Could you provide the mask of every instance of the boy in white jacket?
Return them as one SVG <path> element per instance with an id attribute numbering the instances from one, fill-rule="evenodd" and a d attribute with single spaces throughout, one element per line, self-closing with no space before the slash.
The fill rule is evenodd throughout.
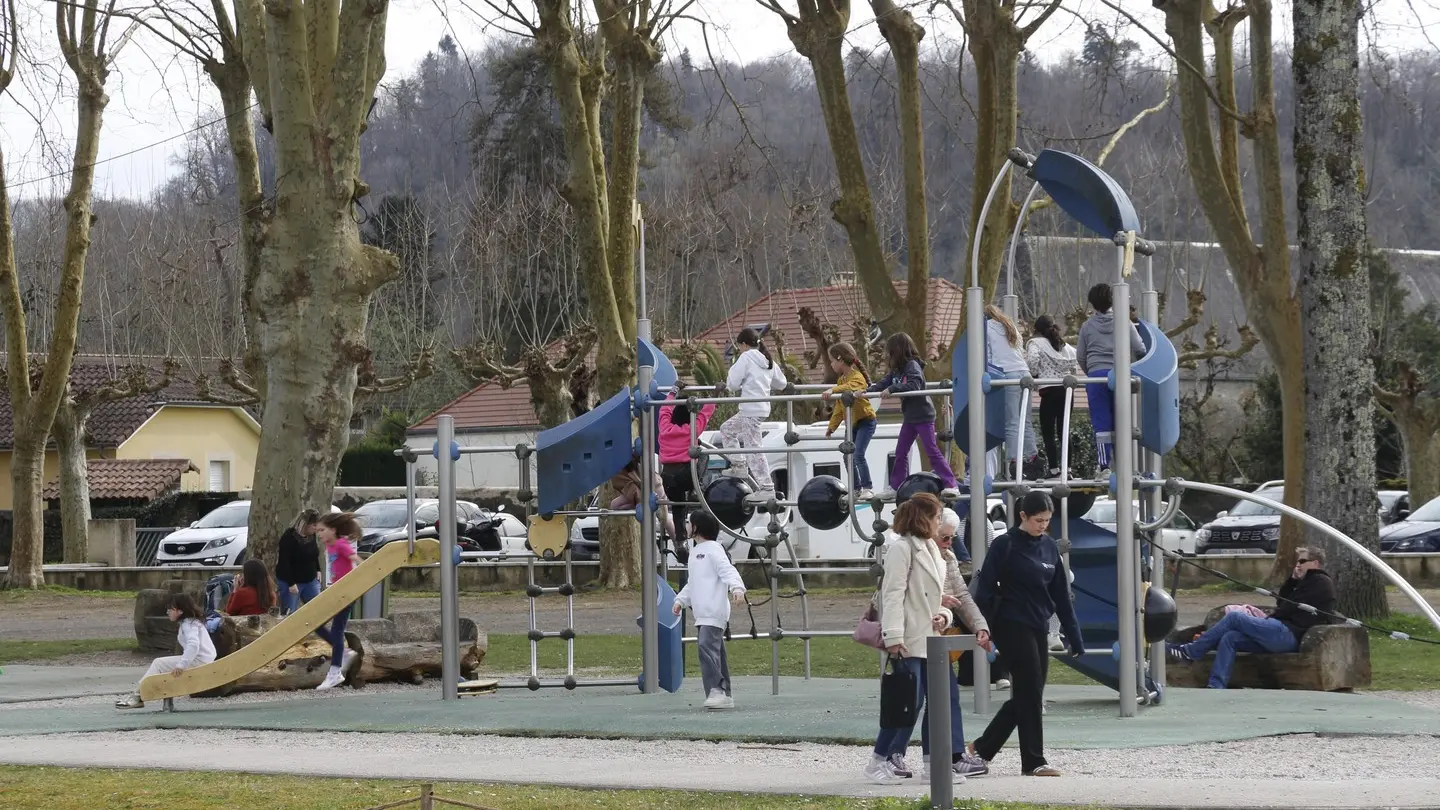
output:
<path id="1" fill-rule="evenodd" d="M 698 638 L 697 647 L 703 688 L 707 697 L 704 704 L 708 711 L 734 708 L 724 637 L 724 632 L 730 616 L 730 602 L 742 603 L 747 589 L 724 548 L 716 541 L 720 530 L 718 522 L 706 512 L 696 511 L 689 516 L 690 534 L 693 543 L 688 562 L 687 583 L 676 596 L 672 610 L 677 616 L 686 608 L 693 609 Z"/>

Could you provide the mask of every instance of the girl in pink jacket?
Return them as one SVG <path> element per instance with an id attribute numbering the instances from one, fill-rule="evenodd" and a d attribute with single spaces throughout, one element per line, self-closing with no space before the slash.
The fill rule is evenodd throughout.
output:
<path id="1" fill-rule="evenodd" d="M 696 413 L 692 413 L 688 406 L 682 403 L 661 408 L 659 418 L 659 456 L 661 464 L 661 478 L 666 498 L 673 504 L 671 509 L 676 529 L 675 548 L 677 558 L 683 563 L 688 557 L 683 534 L 688 526 L 685 507 L 677 504 L 696 501 L 690 466 L 689 450 L 692 420 L 696 437 L 706 430 L 708 423 L 716 408 L 714 404 L 705 405 Z M 683 390 L 682 386 L 670 399 L 677 399 Z M 706 459 L 701 459 L 700 463 L 703 471 Z"/>

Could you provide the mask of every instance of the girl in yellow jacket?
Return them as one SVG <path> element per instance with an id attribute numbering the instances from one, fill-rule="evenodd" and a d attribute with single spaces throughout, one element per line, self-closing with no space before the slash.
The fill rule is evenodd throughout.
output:
<path id="1" fill-rule="evenodd" d="M 842 342 L 829 347 L 829 356 L 831 367 L 838 376 L 837 384 L 821 396 L 827 401 L 834 395 L 850 391 L 856 395 L 851 410 L 853 422 L 851 435 L 854 446 L 854 467 L 857 487 L 856 500 L 867 500 L 873 497 L 871 476 L 865 453 L 876 429 L 876 415 L 873 405 L 864 395 L 870 384 L 869 378 L 853 346 Z M 845 404 L 836 401 L 826 435 L 827 439 L 841 426 L 845 415 Z"/>

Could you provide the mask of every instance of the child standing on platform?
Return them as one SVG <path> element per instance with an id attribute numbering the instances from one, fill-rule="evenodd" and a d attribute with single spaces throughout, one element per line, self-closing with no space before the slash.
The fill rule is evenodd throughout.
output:
<path id="1" fill-rule="evenodd" d="M 1039 379 L 1058 379 L 1077 371 L 1076 350 L 1064 341 L 1059 324 L 1050 315 L 1042 315 L 1035 322 L 1035 336 L 1027 343 L 1026 358 L 1032 377 Z M 1040 403 L 1039 411 L 1041 430 L 1050 477 L 1058 477 L 1060 470 L 1063 425 L 1065 412 L 1065 387 L 1061 385 L 1039 387 Z"/>
<path id="2" fill-rule="evenodd" d="M 869 399 L 857 395 L 851 407 L 853 452 L 856 493 L 855 500 L 867 500 L 873 497 L 871 474 L 865 453 L 876 429 L 876 417 L 874 408 Z M 870 387 L 870 380 L 853 346 L 844 342 L 832 345 L 828 351 L 832 369 L 838 376 L 836 385 L 821 395 L 827 402 L 835 395 L 847 392 L 862 394 Z M 830 438 L 840 426 L 845 417 L 846 408 L 843 402 L 836 402 L 825 437 Z"/>
<path id="3" fill-rule="evenodd" d="M 935 426 L 936 411 L 929 396 L 901 397 L 902 425 L 897 441 L 896 453 L 889 480 L 889 496 L 893 496 L 894 492 L 909 474 L 909 452 L 917 437 L 934 471 L 941 479 L 948 495 L 957 495 L 955 477 L 938 445 Z M 926 386 L 923 370 L 923 362 L 913 340 L 906 333 L 895 333 L 887 341 L 886 348 L 890 371 L 885 378 L 869 386 L 868 391 L 892 394 L 923 390 Z"/>
<path id="4" fill-rule="evenodd" d="M 1076 359 L 1086 377 L 1103 377 L 1115 367 L 1115 341 L 1114 334 L 1113 293 L 1109 284 L 1101 283 L 1091 287 L 1088 293 L 1088 300 L 1095 313 L 1080 328 L 1076 350 Z M 1086 383 L 1088 406 L 1097 448 L 1097 462 L 1101 470 L 1099 478 L 1105 479 L 1109 477 L 1114 448 L 1114 399 L 1108 383 Z M 1126 323 L 1131 331 L 1130 342 L 1133 359 L 1143 355 L 1145 345 L 1133 323 Z"/>
<path id="5" fill-rule="evenodd" d="M 330 582 L 331 588 L 359 565 L 360 561 L 354 545 L 363 535 L 362 529 L 351 513 L 330 513 L 320 517 L 315 535 L 323 545 L 330 570 Z M 332 649 L 331 666 L 324 681 L 315 688 L 322 690 L 330 689 L 343 683 L 356 653 L 346 648 L 344 631 L 352 606 L 347 604 L 332 619 L 328 627 L 317 627 L 316 634 L 330 642 Z"/>
<path id="6" fill-rule="evenodd" d="M 729 371 L 726 383 L 727 390 L 746 398 L 765 397 L 790 385 L 781 366 L 773 359 L 756 329 L 747 326 L 737 335 L 736 342 L 744 350 Z M 770 413 L 770 404 L 766 402 L 747 402 L 739 405 L 737 414 L 726 421 L 720 429 L 726 448 L 754 448 L 760 445 L 762 436 L 761 423 Z M 768 462 L 765 454 L 743 454 L 731 459 L 741 473 L 747 470 L 761 490 L 773 490 L 774 483 L 770 476 Z"/>
<path id="7" fill-rule="evenodd" d="M 688 581 L 675 598 L 672 609 L 677 616 L 687 607 L 692 608 L 697 629 L 697 648 L 703 688 L 706 695 L 704 705 L 707 710 L 722 710 L 734 707 L 724 636 L 730 613 L 730 601 L 739 604 L 744 600 L 746 590 L 742 580 L 723 547 L 716 540 L 720 530 L 718 521 L 706 512 L 696 510 L 690 514 L 690 533 L 693 543 L 688 565 Z"/>
<path id="8" fill-rule="evenodd" d="M 985 308 L 987 356 L 986 369 L 994 379 L 1021 380 L 1030 372 L 1021 350 L 1021 336 L 1013 321 L 996 307 L 987 304 Z M 1028 391 L 1017 385 L 1004 388 L 1005 450 L 1010 461 L 1021 458 L 1025 466 L 1022 470 L 1026 478 L 1038 478 L 1040 471 L 1033 468 L 1038 455 L 1035 445 L 1034 431 L 1028 418 L 1022 420 L 1020 410 Z"/>

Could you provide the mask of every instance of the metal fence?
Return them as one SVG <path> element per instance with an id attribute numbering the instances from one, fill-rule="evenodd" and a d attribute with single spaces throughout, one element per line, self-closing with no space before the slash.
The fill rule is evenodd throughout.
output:
<path id="1" fill-rule="evenodd" d="M 174 527 L 145 527 L 136 529 L 135 539 L 136 549 L 136 566 L 146 567 L 155 565 L 160 543 L 163 538 L 176 531 Z"/>

